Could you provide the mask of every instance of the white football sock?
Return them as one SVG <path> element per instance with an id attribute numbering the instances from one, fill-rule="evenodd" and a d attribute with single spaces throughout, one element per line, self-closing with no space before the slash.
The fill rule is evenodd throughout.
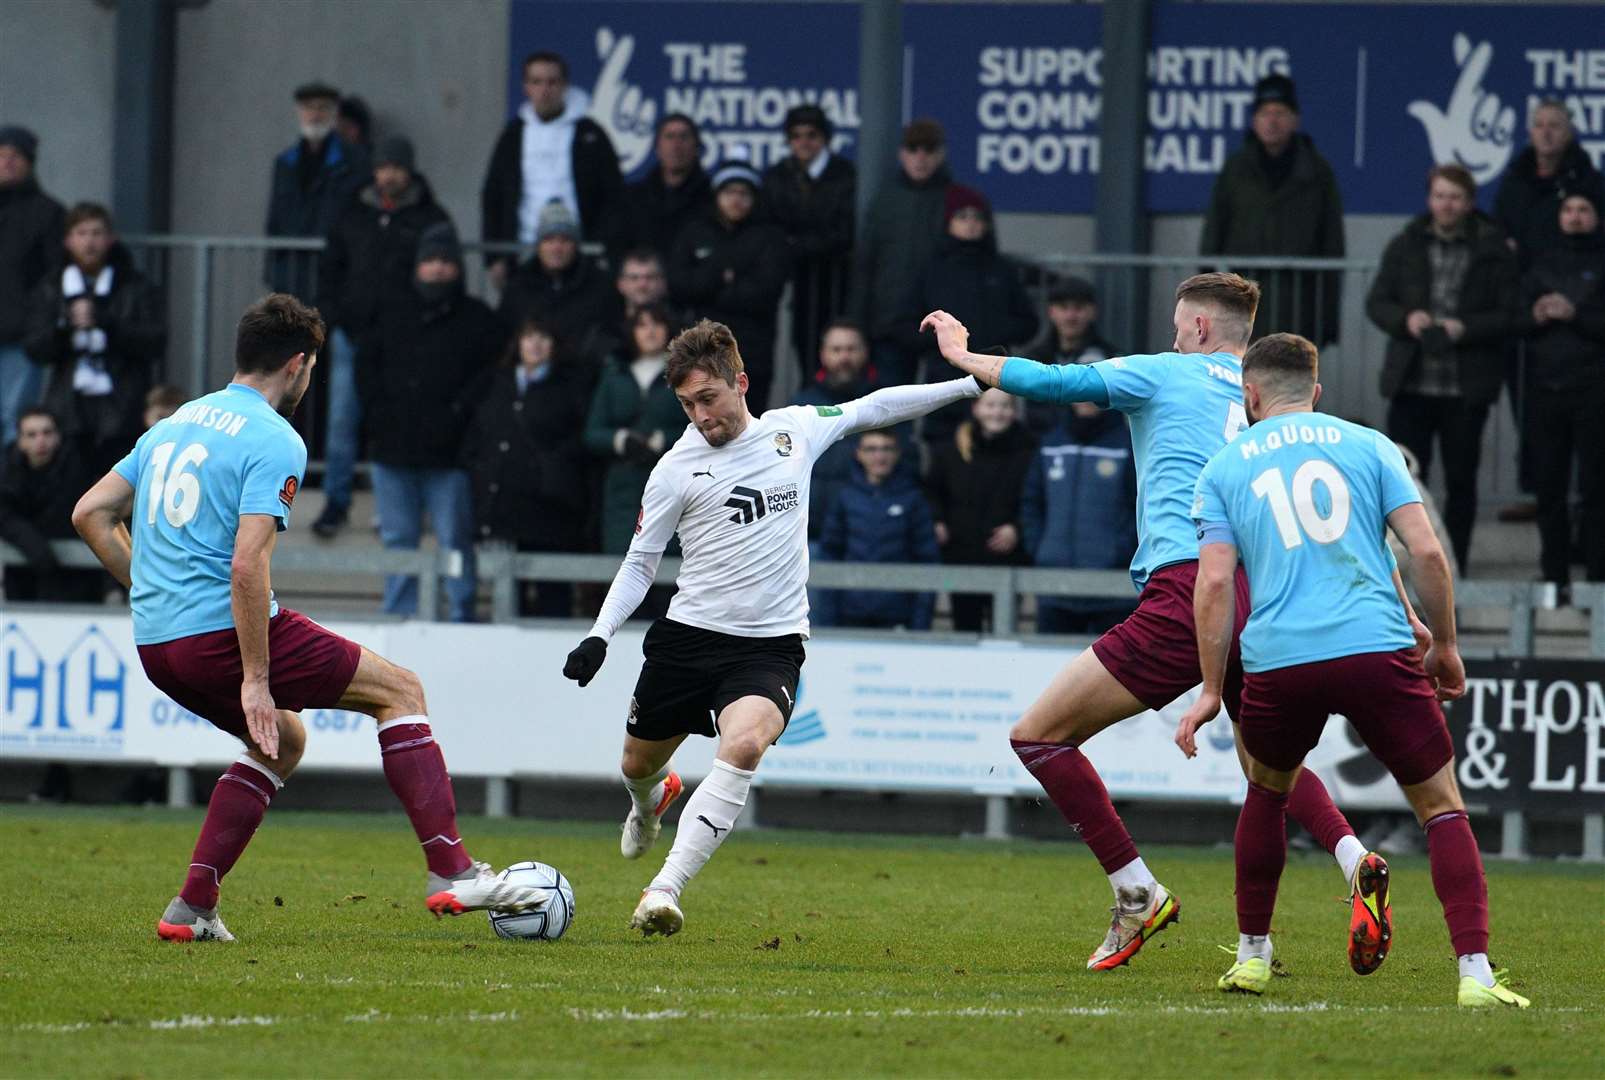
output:
<path id="1" fill-rule="evenodd" d="M 1367 851 L 1354 834 L 1350 834 L 1340 839 L 1333 854 L 1344 877 L 1345 882 L 1352 886 L 1357 868 Z"/>
<path id="2" fill-rule="evenodd" d="M 674 843 L 661 870 L 649 885 L 649 889 L 668 891 L 678 896 L 690 879 L 698 873 L 733 827 L 747 800 L 754 773 L 716 759 L 710 772 L 698 785 L 688 800 L 680 818 Z"/>
<path id="3" fill-rule="evenodd" d="M 1139 856 L 1107 877 L 1115 891 L 1118 902 L 1121 887 L 1150 889 L 1157 883 L 1154 876 Z"/>
<path id="4" fill-rule="evenodd" d="M 1487 955 L 1483 953 L 1458 955 L 1459 976 L 1464 977 L 1471 976 L 1485 987 L 1491 987 L 1496 984 Z"/>
<path id="5" fill-rule="evenodd" d="M 620 774 L 636 808 L 642 817 L 651 817 L 663 795 L 663 784 L 670 770 L 667 762 L 660 770 L 649 776 L 640 779 Z"/>
<path id="6" fill-rule="evenodd" d="M 1260 957 L 1268 963 L 1272 960 L 1272 947 L 1270 935 L 1258 935 L 1240 934 L 1240 938 L 1237 953 L 1237 962 L 1243 962 L 1254 957 Z"/>

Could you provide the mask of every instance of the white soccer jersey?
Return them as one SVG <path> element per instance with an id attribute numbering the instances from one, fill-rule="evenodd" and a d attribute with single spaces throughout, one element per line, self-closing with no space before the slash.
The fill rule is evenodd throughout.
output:
<path id="1" fill-rule="evenodd" d="M 591 633 L 608 640 L 644 597 L 672 535 L 679 533 L 683 559 L 668 617 L 682 624 L 743 637 L 807 636 L 809 630 L 806 586 L 808 574 L 807 521 L 812 466 L 830 445 L 846 435 L 899 423 L 981 392 L 972 377 L 935 384 L 887 388 L 839 406 L 794 406 L 772 410 L 751 421 L 740 437 L 715 448 L 691 425 L 655 466 L 646 485 L 637 532 Z"/>

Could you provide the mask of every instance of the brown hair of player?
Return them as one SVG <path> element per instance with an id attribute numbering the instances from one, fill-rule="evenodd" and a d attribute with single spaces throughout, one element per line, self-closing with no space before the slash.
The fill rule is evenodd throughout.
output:
<path id="1" fill-rule="evenodd" d="M 1253 383 L 1266 396 L 1277 400 L 1302 401 L 1312 396 L 1318 377 L 1318 349 L 1312 342 L 1301 336 L 1289 333 L 1277 333 L 1263 337 L 1250 346 L 1242 359 L 1242 377 L 1246 383 Z"/>
<path id="2" fill-rule="evenodd" d="M 253 304 L 242 315 L 237 328 L 235 358 L 237 372 L 244 374 L 272 374 L 283 368 L 291 358 L 302 353 L 310 355 L 321 351 L 325 340 L 326 328 L 318 310 L 285 293 L 272 293 Z"/>
<path id="3" fill-rule="evenodd" d="M 694 371 L 701 371 L 734 387 L 744 366 L 734 335 L 727 325 L 704 318 L 693 326 L 677 335 L 670 343 L 665 368 L 665 379 L 672 388 L 678 388 Z"/>
<path id="4" fill-rule="evenodd" d="M 1251 335 L 1261 295 L 1259 283 L 1230 272 L 1209 272 L 1195 275 L 1184 280 L 1176 289 L 1175 298 L 1177 302 L 1185 301 L 1201 306 L 1210 306 L 1226 318 L 1238 322 L 1240 332 L 1237 336 L 1246 343 Z"/>

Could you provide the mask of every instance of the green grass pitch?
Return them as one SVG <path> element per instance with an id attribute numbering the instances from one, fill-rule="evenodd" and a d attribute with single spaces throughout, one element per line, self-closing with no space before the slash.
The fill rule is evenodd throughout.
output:
<path id="1" fill-rule="evenodd" d="M 530 857 L 557 864 L 576 886 L 577 920 L 556 944 L 497 941 L 481 914 L 437 922 L 422 908 L 423 865 L 401 815 L 272 813 L 224 889 L 223 911 L 237 944 L 184 946 L 156 941 L 153 922 L 180 882 L 199 812 L 7 808 L 0 816 L 4 947 L 0 952 L 0 1074 L 23 1076 L 374 1076 L 718 1075 L 1559 1076 L 1600 1075 L 1605 1034 L 1600 997 L 1605 878 L 1596 867 L 1489 863 L 1494 957 L 1536 1005 L 1526 1012 L 1461 1012 L 1452 1004 L 1456 973 L 1424 858 L 1394 861 L 1396 946 L 1382 971 L 1362 980 L 1345 965 L 1343 883 L 1327 858 L 1295 854 L 1282 884 L 1275 943 L 1288 972 L 1262 1000 L 1218 993 L 1213 982 L 1230 961 L 1216 946 L 1234 944 L 1231 859 L 1225 850 L 1148 848 L 1144 856 L 1183 903 L 1183 918 L 1120 972 L 1088 974 L 1083 959 L 1107 926 L 1108 884 L 1079 845 L 736 832 L 686 894 L 687 930 L 673 939 L 644 940 L 624 926 L 656 859 L 620 860 L 614 828 L 524 820 L 463 822 L 473 853 L 501 865 Z"/>

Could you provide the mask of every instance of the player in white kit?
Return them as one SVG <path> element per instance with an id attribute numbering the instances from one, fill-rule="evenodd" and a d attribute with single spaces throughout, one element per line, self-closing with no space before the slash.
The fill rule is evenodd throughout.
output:
<path id="1" fill-rule="evenodd" d="M 681 792 L 680 778 L 669 768 L 672 754 L 690 733 L 719 738 L 713 769 L 690 796 L 665 865 L 644 891 L 630 925 L 647 933 L 675 934 L 683 925 L 679 894 L 731 830 L 746 801 L 755 769 L 767 748 L 781 736 L 792 712 L 808 631 L 807 515 L 812 464 L 838 438 L 908 420 L 982 392 L 974 378 L 883 389 L 839 406 L 793 406 L 753 416 L 744 402 L 748 383 L 736 341 L 726 325 L 704 320 L 671 342 L 665 374 L 692 424 L 652 469 L 634 539 L 589 636 L 568 657 L 563 673 L 585 687 L 603 663 L 609 639 L 646 595 L 669 539 L 678 532 L 684 559 L 668 614 L 651 625 L 644 642 L 645 661 L 629 708 L 621 770 L 632 800 L 620 846 L 626 858 L 640 857 L 656 840 L 663 814 Z"/>

